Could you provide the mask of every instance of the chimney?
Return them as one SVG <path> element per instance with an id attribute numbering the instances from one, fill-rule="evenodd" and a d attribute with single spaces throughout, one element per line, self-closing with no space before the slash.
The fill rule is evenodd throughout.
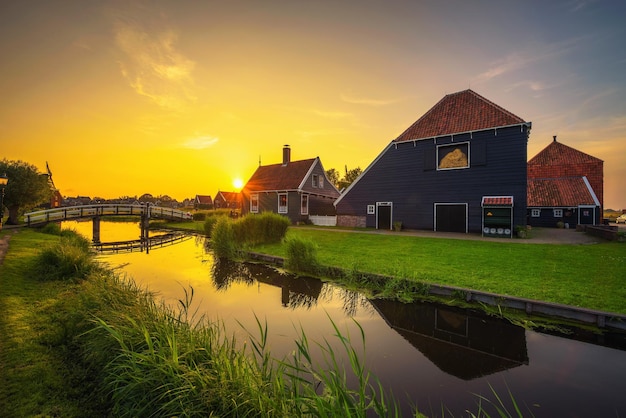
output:
<path id="1" fill-rule="evenodd" d="M 555 134 L 553 137 L 553 142 L 557 142 L 557 137 Z"/>
<path id="2" fill-rule="evenodd" d="M 290 161 L 290 157 L 291 151 L 288 144 L 285 144 L 283 150 L 283 165 L 287 165 Z"/>

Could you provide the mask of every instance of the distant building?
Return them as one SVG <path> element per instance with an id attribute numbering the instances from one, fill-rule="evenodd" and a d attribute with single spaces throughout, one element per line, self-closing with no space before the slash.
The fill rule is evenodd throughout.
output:
<path id="1" fill-rule="evenodd" d="M 230 192 L 218 191 L 213 200 L 213 204 L 215 209 L 226 208 L 236 210 L 241 210 L 241 197 L 240 193 L 234 192 Z"/>
<path id="2" fill-rule="evenodd" d="M 213 204 L 212 197 L 209 195 L 196 195 L 194 201 L 194 209 L 211 209 L 213 208 Z"/>
<path id="3" fill-rule="evenodd" d="M 573 226 L 580 224 L 601 224 L 603 215 L 603 161 L 597 158 L 558 142 L 555 135 L 552 142 L 535 156 L 528 161 L 528 190 L 527 194 L 528 206 L 528 224 L 533 226 L 556 227 L 560 222 Z"/>

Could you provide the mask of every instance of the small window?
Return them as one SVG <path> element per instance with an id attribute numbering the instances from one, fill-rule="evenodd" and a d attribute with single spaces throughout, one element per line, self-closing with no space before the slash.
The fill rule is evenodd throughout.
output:
<path id="1" fill-rule="evenodd" d="M 553 212 L 553 216 L 556 218 L 562 218 L 563 216 L 563 210 L 561 209 L 554 209 Z"/>
<path id="2" fill-rule="evenodd" d="M 439 170 L 460 169 L 469 167 L 469 143 L 460 143 L 456 144 L 441 145 L 437 147 L 437 169 Z"/>
<path id="3" fill-rule="evenodd" d="M 279 194 L 278 195 L 278 213 L 288 213 L 288 203 L 287 194 L 285 193 L 281 193 Z"/>
<path id="4" fill-rule="evenodd" d="M 541 210 L 539 209 L 532 209 L 531 212 L 531 216 L 534 217 L 540 217 Z"/>
<path id="5" fill-rule="evenodd" d="M 321 175 L 319 178 L 319 188 L 323 189 L 324 187 L 324 179 Z"/>
<path id="6" fill-rule="evenodd" d="M 308 213 L 308 195 L 304 194 L 301 197 L 301 214 L 303 215 L 307 215 Z"/>
<path id="7" fill-rule="evenodd" d="M 319 178 L 319 177 L 317 174 L 313 174 L 312 177 L 312 187 L 316 188 L 320 187 Z"/>
<path id="8" fill-rule="evenodd" d="M 369 215 L 375 214 L 375 205 L 367 205 L 367 214 L 371 214 Z"/>
<path id="9" fill-rule="evenodd" d="M 251 195 L 250 204 L 250 212 L 254 213 L 258 213 L 259 207 L 258 194 L 253 194 Z"/>

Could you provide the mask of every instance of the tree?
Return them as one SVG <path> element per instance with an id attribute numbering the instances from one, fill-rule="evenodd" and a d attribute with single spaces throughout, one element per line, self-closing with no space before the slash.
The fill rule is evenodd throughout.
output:
<path id="1" fill-rule="evenodd" d="M 349 171 L 346 164 L 345 169 L 345 174 L 343 178 L 339 180 L 339 174 L 336 169 L 332 168 L 326 171 L 326 174 L 329 180 L 340 190 L 344 189 L 351 185 L 362 172 L 360 166 L 350 170 Z"/>
<path id="2" fill-rule="evenodd" d="M 333 168 L 328 169 L 330 170 L 326 170 L 326 175 L 328 179 L 334 186 L 338 187 L 339 183 L 339 174 L 337 170 Z"/>
<path id="3" fill-rule="evenodd" d="M 3 159 L 0 163 L 0 173 L 6 173 L 9 180 L 5 188 L 4 205 L 8 208 L 9 214 L 9 218 L 6 224 L 17 224 L 21 215 L 27 211 L 32 209 L 44 203 L 49 202 L 52 196 L 52 190 L 49 183 L 47 174 L 41 174 L 35 166 L 25 162 L 17 160 L 17 161 Z"/>

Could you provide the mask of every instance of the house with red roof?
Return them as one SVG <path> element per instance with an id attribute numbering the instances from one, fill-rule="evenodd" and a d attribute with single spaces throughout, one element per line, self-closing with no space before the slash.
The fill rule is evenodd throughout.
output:
<path id="1" fill-rule="evenodd" d="M 209 195 L 196 195 L 194 199 L 194 209 L 212 209 L 213 207 L 212 197 Z"/>
<path id="2" fill-rule="evenodd" d="M 235 210 L 239 210 L 241 208 L 240 197 L 240 193 L 234 192 L 227 192 L 218 190 L 213 200 L 213 204 L 215 209 L 226 208 Z"/>
<path id="3" fill-rule="evenodd" d="M 603 161 L 597 158 L 561 143 L 554 136 L 552 141 L 549 145 L 528 161 L 528 189 L 527 194 L 528 224 L 533 226 L 556 227 L 557 225 L 600 224 L 603 216 Z"/>
<path id="4" fill-rule="evenodd" d="M 291 148 L 286 144 L 283 149 L 283 163 L 259 166 L 243 188 L 241 194 L 242 214 L 255 213 L 269 211 L 286 216 L 294 223 L 301 222 L 307 222 L 312 215 L 335 216 L 335 208 L 333 204 L 340 194 L 336 188 L 328 179 L 319 157 L 291 162 Z"/>
<path id="5" fill-rule="evenodd" d="M 464 90 L 444 97 L 396 138 L 391 141 L 374 160 L 335 202 L 337 213 L 337 225 L 390 229 L 399 224 L 404 228 L 456 232 L 481 232 L 485 235 L 511 238 L 515 225 L 526 225 L 527 143 L 531 127 L 530 123 L 471 90 Z"/>

